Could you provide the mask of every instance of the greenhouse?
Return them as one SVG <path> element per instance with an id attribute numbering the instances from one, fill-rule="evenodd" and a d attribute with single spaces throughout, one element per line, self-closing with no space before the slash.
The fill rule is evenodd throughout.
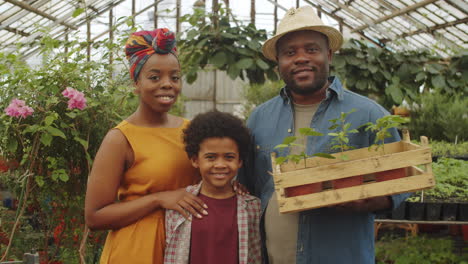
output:
<path id="1" fill-rule="evenodd" d="M 0 0 L 0 264 L 148 263 L 269 263 L 385 263 L 433 264 L 468 263 L 468 4 L 466 0 L 145 0 Z M 233 207 L 219 205 L 234 196 Z"/>

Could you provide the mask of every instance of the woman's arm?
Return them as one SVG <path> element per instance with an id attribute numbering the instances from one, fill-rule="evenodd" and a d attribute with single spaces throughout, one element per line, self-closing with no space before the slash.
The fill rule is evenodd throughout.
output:
<path id="1" fill-rule="evenodd" d="M 201 217 L 201 213 L 207 212 L 203 209 L 204 204 L 199 198 L 187 192 L 183 189 L 172 191 L 159 192 L 146 195 L 131 201 L 121 202 L 116 202 L 117 192 L 126 168 L 125 164 L 130 164 L 134 161 L 129 161 L 129 157 L 133 156 L 131 148 L 124 135 L 118 129 L 112 129 L 105 137 L 96 156 L 88 181 L 85 205 L 85 219 L 87 224 L 90 229 L 117 229 L 131 224 L 159 208 L 173 209 L 188 217 L 187 211 L 197 217 Z"/>

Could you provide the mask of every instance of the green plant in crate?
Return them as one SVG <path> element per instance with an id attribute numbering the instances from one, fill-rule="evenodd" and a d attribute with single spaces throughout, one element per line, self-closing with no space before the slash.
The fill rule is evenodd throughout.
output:
<path id="1" fill-rule="evenodd" d="M 358 133 L 358 129 L 350 129 L 352 124 L 346 122 L 346 117 L 357 110 L 353 108 L 348 112 L 341 112 L 341 113 L 339 118 L 328 120 L 333 124 L 327 129 L 332 130 L 339 128 L 339 131 L 333 132 L 328 133 L 328 135 L 332 136 L 332 145 L 331 149 L 338 150 L 342 153 L 339 157 L 344 161 L 349 159 L 348 155 L 343 153 L 348 150 L 353 149 L 353 147 L 348 145 L 349 141 L 349 134 Z"/>
<path id="2" fill-rule="evenodd" d="M 314 156 L 327 158 L 334 159 L 335 157 L 329 154 L 325 153 L 316 153 L 312 155 L 307 155 L 305 152 L 305 146 L 301 144 L 294 143 L 298 137 L 292 136 L 285 138 L 281 144 L 275 146 L 275 148 L 283 151 L 288 148 L 294 147 L 298 147 L 303 150 L 298 154 L 290 154 L 286 156 L 278 157 L 275 160 L 277 164 L 282 164 L 290 160 L 291 161 L 297 164 L 302 160 L 304 160 L 309 157 L 313 157 Z M 310 136 L 323 136 L 323 134 L 314 130 L 313 128 L 299 128 L 300 135 L 306 138 Z"/>
<path id="3" fill-rule="evenodd" d="M 382 147 L 385 152 L 385 139 L 391 137 L 389 129 L 399 127 L 403 124 L 409 122 L 409 119 L 396 115 L 390 115 L 377 119 L 375 123 L 370 122 L 363 125 L 367 131 L 369 130 L 375 133 L 375 139 L 373 144 L 368 148 L 370 149 L 373 147 L 376 151 Z"/>

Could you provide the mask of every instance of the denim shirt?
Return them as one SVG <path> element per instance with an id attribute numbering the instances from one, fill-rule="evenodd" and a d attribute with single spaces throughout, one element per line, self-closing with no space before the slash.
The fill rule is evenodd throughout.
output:
<path id="1" fill-rule="evenodd" d="M 344 212 L 331 208 L 326 207 L 300 212 L 299 218 L 296 263 L 301 264 L 343 264 L 369 264 L 375 262 L 374 251 L 374 213 Z M 279 151 L 273 148 L 282 142 L 285 137 L 294 136 L 294 117 L 292 100 L 284 87 L 279 95 L 257 107 L 248 119 L 247 124 L 252 133 L 254 149 L 251 159 L 246 162 L 244 168 L 239 172 L 238 180 L 250 189 L 252 193 L 261 199 L 262 211 L 264 212 L 274 191 L 274 183 L 271 174 L 271 152 L 275 152 L 279 156 L 286 156 L 288 151 Z M 352 124 L 351 129 L 356 128 L 360 132 L 349 135 L 349 145 L 358 148 L 368 147 L 374 142 L 375 134 L 358 127 L 369 122 L 374 122 L 379 118 L 389 114 L 386 110 L 374 101 L 343 88 L 337 77 L 329 77 L 330 85 L 326 93 L 326 98 L 320 104 L 309 126 L 325 135 L 318 137 L 309 137 L 306 146 L 306 153 L 310 155 L 319 152 L 333 153 L 331 139 L 328 135 L 331 124 L 328 120 L 340 117 L 341 112 L 348 112 L 354 109 L 357 110 L 347 116 L 346 122 Z M 396 208 L 409 194 L 392 195 L 393 208 Z M 400 141 L 397 129 L 391 129 L 392 138 L 386 139 L 386 143 Z"/>

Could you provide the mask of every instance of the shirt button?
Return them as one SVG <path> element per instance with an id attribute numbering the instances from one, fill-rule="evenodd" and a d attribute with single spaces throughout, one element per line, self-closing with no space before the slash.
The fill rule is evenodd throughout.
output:
<path id="1" fill-rule="evenodd" d="M 292 129 L 288 129 L 288 133 L 291 133 L 292 131 Z"/>
<path id="2" fill-rule="evenodd" d="M 258 151 L 260 148 L 260 146 L 258 145 L 256 147 Z"/>

